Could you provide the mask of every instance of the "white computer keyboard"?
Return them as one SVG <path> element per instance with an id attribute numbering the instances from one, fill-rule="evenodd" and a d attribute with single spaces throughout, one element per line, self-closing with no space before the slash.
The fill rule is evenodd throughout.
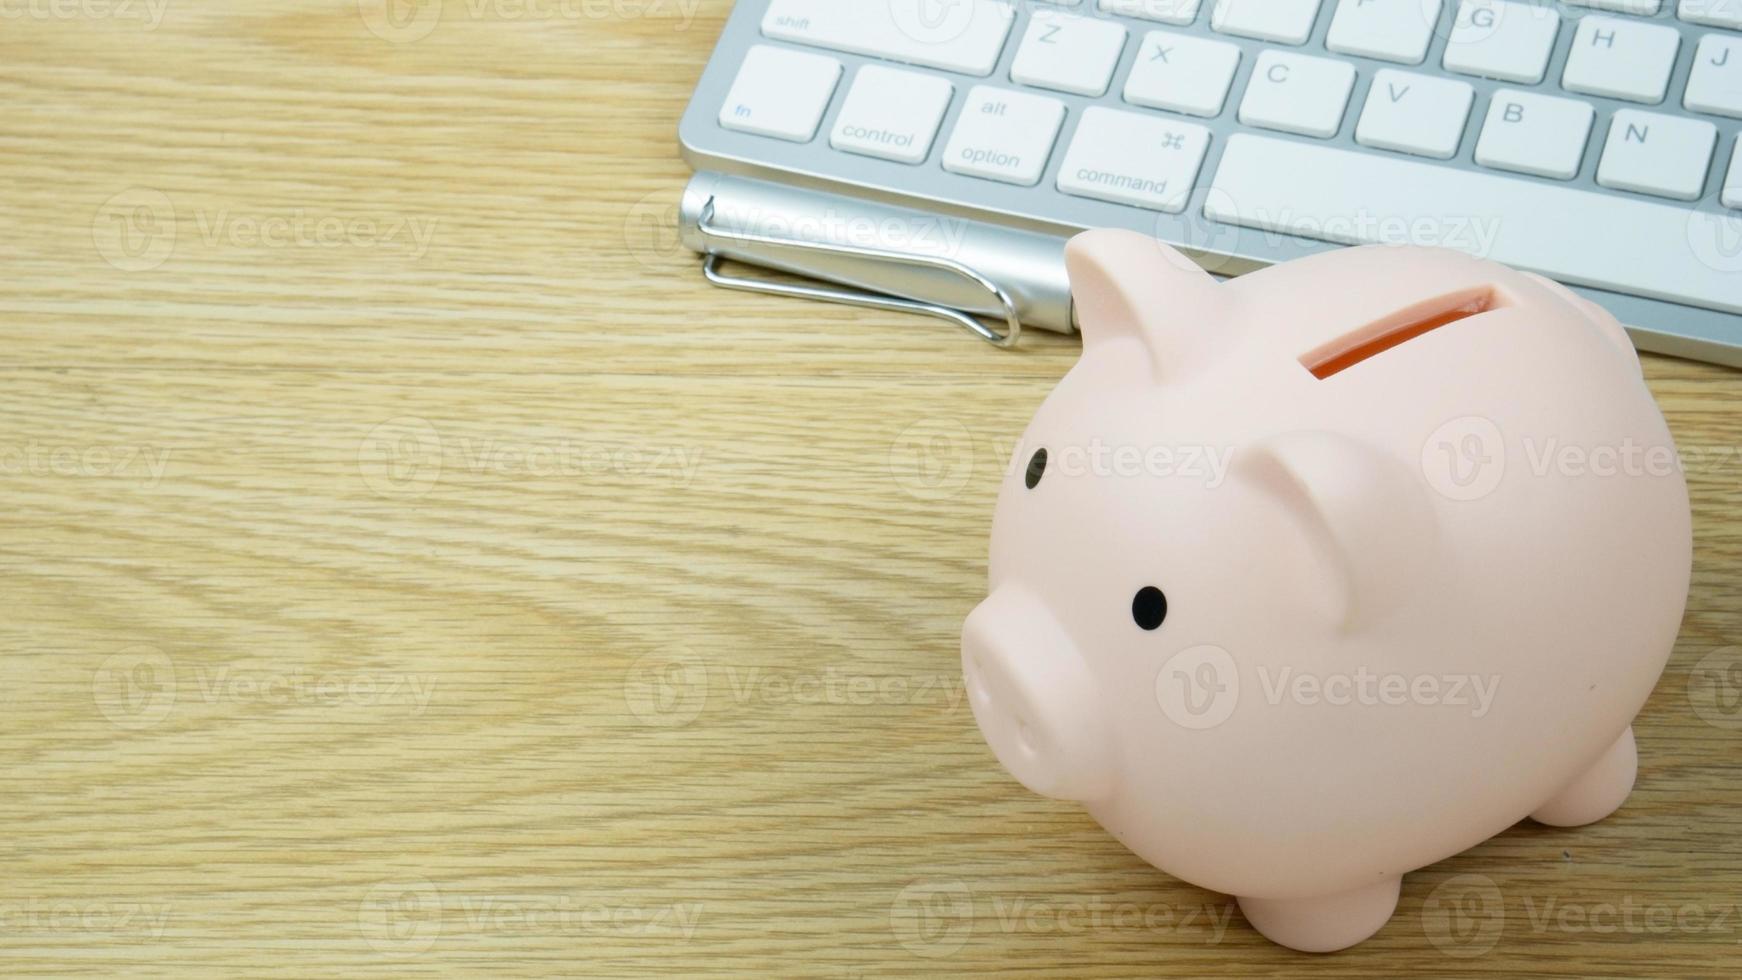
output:
<path id="1" fill-rule="evenodd" d="M 1573 283 L 1617 312 L 1645 346 L 1737 364 L 1742 354 L 1742 0 L 1583 0 L 1088 0 L 1018 3 L 984 0 L 759 0 L 739 3 L 685 119 L 682 142 L 697 168 L 800 183 L 1031 230 L 1116 225 L 1139 228 L 1203 254 L 1272 263 L 1333 243 L 1408 242 L 1460 248 Z"/>

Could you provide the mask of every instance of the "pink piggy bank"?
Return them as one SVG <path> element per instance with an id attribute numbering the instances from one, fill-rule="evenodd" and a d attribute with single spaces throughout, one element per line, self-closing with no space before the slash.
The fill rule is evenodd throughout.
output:
<path id="1" fill-rule="evenodd" d="M 1672 440 L 1624 332 L 1610 314 L 1550 281 L 1446 250 L 1377 247 L 1333 251 L 1219 284 L 1178 253 L 1136 233 L 1100 231 L 1073 239 L 1067 257 L 1085 347 L 1081 359 L 1037 412 L 1003 488 L 994 518 L 987 599 L 966 619 L 961 656 L 974 716 L 999 761 L 1030 790 L 1080 804 L 1142 859 L 1193 884 L 1235 896 L 1250 923 L 1274 942 L 1308 952 L 1347 948 L 1379 931 L 1395 911 L 1402 875 L 1470 848 L 1527 816 L 1558 827 L 1589 823 L 1616 811 L 1632 789 L 1638 760 L 1631 726 L 1666 664 L 1683 614 L 1691 568 L 1690 502 Z"/>

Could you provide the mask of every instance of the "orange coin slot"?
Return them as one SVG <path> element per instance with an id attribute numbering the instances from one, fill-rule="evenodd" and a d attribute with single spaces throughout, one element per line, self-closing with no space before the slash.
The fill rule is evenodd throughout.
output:
<path id="1" fill-rule="evenodd" d="M 1385 318 L 1319 347 L 1301 358 L 1301 363 L 1320 380 L 1326 379 L 1379 355 L 1443 327 L 1503 307 L 1499 295 L 1491 286 L 1438 299 Z"/>

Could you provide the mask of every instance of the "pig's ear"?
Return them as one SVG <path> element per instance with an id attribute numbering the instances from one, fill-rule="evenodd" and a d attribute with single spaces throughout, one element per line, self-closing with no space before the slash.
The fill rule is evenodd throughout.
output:
<path id="1" fill-rule="evenodd" d="M 1235 460 L 1239 477 L 1273 497 L 1295 517 L 1335 581 L 1331 583 L 1339 626 L 1346 631 L 1358 631 L 1380 620 L 1430 584 L 1435 563 L 1439 560 L 1439 530 L 1431 494 L 1415 467 L 1364 442 L 1328 431 L 1286 433 L 1261 442 Z"/>
<path id="2" fill-rule="evenodd" d="M 1174 375 L 1206 342 L 1220 335 L 1219 324 L 1210 323 L 1219 294 L 1216 280 L 1181 253 L 1151 237 L 1125 230 L 1097 230 L 1075 236 L 1066 247 L 1066 260 L 1078 321 L 1086 348 L 1123 338 L 1139 341 L 1145 349 L 1158 378 Z"/>

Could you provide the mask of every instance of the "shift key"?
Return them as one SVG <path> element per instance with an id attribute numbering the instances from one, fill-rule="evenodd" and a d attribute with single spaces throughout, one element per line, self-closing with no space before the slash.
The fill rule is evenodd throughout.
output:
<path id="1" fill-rule="evenodd" d="M 770 38 L 980 76 L 990 76 L 1007 41 L 1015 15 L 1011 4 L 1002 0 L 854 0 L 771 0 L 762 20 L 762 33 Z"/>
<path id="2" fill-rule="evenodd" d="M 1065 115 L 1065 105 L 1059 100 L 988 86 L 977 86 L 970 90 L 942 160 L 947 171 L 1025 186 L 1037 184 L 1045 170 Z"/>

